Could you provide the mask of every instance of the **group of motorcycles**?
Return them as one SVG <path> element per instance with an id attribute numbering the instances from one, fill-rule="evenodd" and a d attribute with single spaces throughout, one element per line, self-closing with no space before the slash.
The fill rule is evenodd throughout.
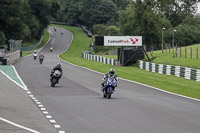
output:
<path id="1" fill-rule="evenodd" d="M 112 94 L 113 94 L 114 91 L 117 83 L 116 82 L 115 78 L 113 76 L 109 76 L 107 79 L 107 81 L 105 83 L 103 89 L 102 87 L 103 97 L 106 98 L 110 99 Z M 50 75 L 52 76 L 50 80 L 51 82 L 51 87 L 55 87 L 55 86 L 59 81 L 59 80 L 61 77 L 61 72 L 57 70 L 56 70 Z M 44 58 L 40 58 L 40 55 L 39 57 L 39 61 L 41 65 L 42 63 L 43 62 Z M 34 59 L 35 61 L 37 57 L 37 53 L 34 53 L 33 55 Z M 51 45 L 50 50 L 51 53 L 53 51 L 53 47 Z M 54 31 L 56 32 L 57 30 L 54 26 Z M 63 35 L 63 31 L 61 31 L 61 35 Z"/>

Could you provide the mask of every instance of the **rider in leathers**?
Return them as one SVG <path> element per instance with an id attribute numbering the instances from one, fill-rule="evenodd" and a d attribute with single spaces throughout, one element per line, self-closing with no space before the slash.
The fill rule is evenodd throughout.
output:
<path id="1" fill-rule="evenodd" d="M 109 72 L 105 74 L 102 80 L 103 80 L 102 85 L 101 83 L 102 87 L 102 91 L 104 91 L 105 87 L 104 86 L 109 76 L 111 76 L 115 78 L 116 82 L 115 88 L 116 86 L 117 88 L 117 83 L 118 79 L 117 75 L 115 73 L 115 69 L 111 68 Z"/>
<path id="2" fill-rule="evenodd" d="M 50 77 L 51 77 L 51 81 L 52 81 L 53 75 L 53 73 L 57 70 L 61 72 L 61 76 L 59 77 L 58 82 L 59 84 L 59 80 L 61 77 L 63 72 L 61 66 L 61 64 L 59 62 L 53 69 L 51 72 Z"/>

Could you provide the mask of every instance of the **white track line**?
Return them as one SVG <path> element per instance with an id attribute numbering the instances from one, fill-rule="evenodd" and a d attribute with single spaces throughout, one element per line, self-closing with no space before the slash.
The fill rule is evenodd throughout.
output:
<path id="1" fill-rule="evenodd" d="M 37 131 L 23 126 L 18 124 L 5 119 L 1 117 L 0 116 L 0 120 L 1 120 L 12 125 L 25 130 L 29 131 L 33 133 L 41 133 Z"/>
<path id="2" fill-rule="evenodd" d="M 26 91 L 28 90 L 26 88 L 22 86 L 14 80 L 7 75 L 7 74 L 0 70 L 1 73 L 6 76 L 9 80 L 13 82 L 18 86 Z"/>
<path id="3" fill-rule="evenodd" d="M 129 79 L 120 78 L 119 76 L 119 79 L 130 82 L 134 83 L 147 87 L 157 90 L 163 92 L 173 95 L 185 98 L 196 101 L 200 102 L 200 99 L 193 98 L 186 96 L 174 93 L 160 89 L 155 87 L 144 84 L 134 81 L 128 80 Z M 65 62 L 73 66 L 74 66 L 88 70 L 99 74 L 105 74 L 88 68 L 76 65 L 66 61 L 60 58 L 59 55 L 57 57 L 64 62 Z M 72 38 L 70 44 L 70 46 L 62 53 L 61 54 L 65 53 L 69 48 L 71 45 L 71 43 L 73 39 L 73 34 L 70 32 L 72 34 Z"/>
<path id="4" fill-rule="evenodd" d="M 16 69 L 13 65 L 11 65 L 14 70 L 16 75 L 17 75 L 18 78 L 21 82 L 24 88 L 24 90 L 26 90 L 27 92 L 28 88 L 27 87 L 19 75 Z"/>

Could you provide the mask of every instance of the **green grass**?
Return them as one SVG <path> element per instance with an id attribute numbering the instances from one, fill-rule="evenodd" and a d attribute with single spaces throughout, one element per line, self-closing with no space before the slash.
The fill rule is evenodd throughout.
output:
<path id="1" fill-rule="evenodd" d="M 161 50 L 157 51 L 155 51 L 154 50 L 153 55 L 155 58 L 152 62 L 160 64 L 164 64 L 175 65 L 188 67 L 198 69 L 200 69 L 200 58 L 198 60 L 196 55 L 197 55 L 196 49 L 197 47 L 199 52 L 198 55 L 200 57 L 200 44 L 195 44 L 197 45 L 187 46 L 186 49 L 187 48 L 186 52 L 187 58 L 185 58 L 185 51 L 185 47 L 184 47 L 181 48 L 181 58 L 180 55 L 180 47 L 178 50 L 178 56 L 177 58 L 173 58 L 173 50 L 171 49 L 169 54 L 169 50 L 168 49 L 167 54 L 165 50 L 163 54 Z M 192 46 L 192 60 L 190 54 L 190 49 Z M 149 53 L 148 55 L 151 57 Z M 146 58 L 145 60 L 147 60 Z"/>
<path id="2" fill-rule="evenodd" d="M 44 32 L 43 32 L 43 39 L 42 39 L 42 43 L 37 47 L 36 48 L 29 51 L 24 51 L 22 52 L 22 56 L 26 56 L 32 54 L 34 50 L 35 51 L 35 50 L 38 50 L 43 47 L 47 42 L 49 38 L 49 33 L 47 32 L 47 30 L 44 30 Z M 35 44 L 35 42 L 34 43 L 32 43 L 32 45 Z M 37 42 L 36 43 L 37 43 Z"/>
<path id="3" fill-rule="evenodd" d="M 195 98 L 200 99 L 200 82 L 197 82 L 192 80 L 188 80 L 183 78 L 179 78 L 171 75 L 161 75 L 163 74 L 154 73 L 139 69 L 136 65 L 129 67 L 114 67 L 110 65 L 106 64 L 99 63 L 94 61 L 90 61 L 82 58 L 81 55 L 82 51 L 90 49 L 89 48 L 89 46 L 92 40 L 92 39 L 87 37 L 85 33 L 83 33 L 81 29 L 76 27 L 61 26 L 55 25 L 50 25 L 64 28 L 72 32 L 73 36 L 73 40 L 71 45 L 69 49 L 64 53 L 60 55 L 60 58 L 67 61 L 72 63 L 78 65 L 85 67 L 104 73 L 108 72 L 110 68 L 115 68 L 117 73 L 119 77 L 135 81 L 152 86 L 168 91 L 179 94 Z"/>
<path id="4" fill-rule="evenodd" d="M 34 39 L 29 42 L 22 42 L 22 43 L 21 47 L 25 47 L 30 46 L 37 43 L 38 42 L 40 41 L 38 40 Z"/>

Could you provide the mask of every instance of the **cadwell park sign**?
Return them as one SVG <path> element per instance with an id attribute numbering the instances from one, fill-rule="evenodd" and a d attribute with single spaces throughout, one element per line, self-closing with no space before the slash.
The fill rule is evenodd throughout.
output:
<path id="1" fill-rule="evenodd" d="M 142 36 L 104 36 L 104 46 L 142 46 Z"/>

